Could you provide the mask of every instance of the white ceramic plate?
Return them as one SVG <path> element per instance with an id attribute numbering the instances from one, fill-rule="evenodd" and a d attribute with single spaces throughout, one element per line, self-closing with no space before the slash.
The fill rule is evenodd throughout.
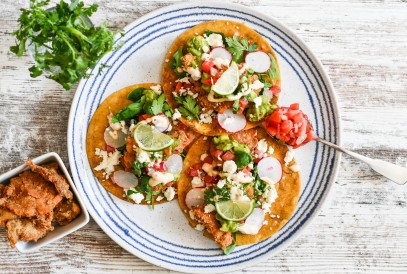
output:
<path id="1" fill-rule="evenodd" d="M 303 110 L 308 113 L 318 135 L 332 142 L 340 144 L 340 119 L 332 85 L 321 64 L 308 48 L 293 32 L 276 20 L 266 15 L 236 4 L 219 4 L 207 2 L 193 2 L 169 6 L 155 11 L 142 17 L 126 27 L 124 37 L 117 37 L 116 44 L 124 43 L 120 50 L 110 53 L 99 62 L 110 66 L 99 76 L 97 66 L 93 71 L 93 76 L 81 81 L 72 104 L 68 128 L 68 149 L 72 175 L 91 215 L 100 226 L 114 241 L 133 254 L 153 264 L 173 270 L 200 273 L 212 273 L 230 271 L 241 269 L 268 258 L 282 250 L 296 238 L 317 214 L 328 193 L 330 187 L 333 183 L 339 166 L 340 155 L 333 150 L 314 142 L 296 150 L 296 159 L 301 164 L 302 192 L 296 212 L 286 225 L 274 236 L 262 242 L 247 246 L 240 246 L 229 256 L 222 255 L 217 245 L 189 226 L 176 201 L 157 206 L 153 212 L 148 207 L 133 205 L 120 200 L 106 192 L 93 175 L 87 159 L 85 143 L 87 127 L 92 116 L 99 104 L 108 96 L 118 89 L 135 83 L 160 81 L 162 65 L 168 48 L 177 36 L 185 30 L 204 21 L 220 19 L 245 22 L 268 40 L 276 52 L 281 65 L 282 83 L 281 106 L 298 101 Z"/>

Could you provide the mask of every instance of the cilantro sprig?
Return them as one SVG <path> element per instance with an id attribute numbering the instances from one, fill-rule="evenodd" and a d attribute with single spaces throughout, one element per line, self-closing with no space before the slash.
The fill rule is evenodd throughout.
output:
<path id="1" fill-rule="evenodd" d="M 225 38 L 227 46 L 227 50 L 231 53 L 233 57 L 233 61 L 237 63 L 241 63 L 243 60 L 245 51 L 246 52 L 252 52 L 256 50 L 258 46 L 257 43 L 251 43 L 250 45 L 248 39 L 244 37 L 244 38 L 239 39 L 239 37 L 238 36 L 234 36 L 232 37 L 227 37 Z"/>
<path id="2" fill-rule="evenodd" d="M 200 118 L 198 116 L 200 112 L 200 107 L 197 103 L 196 99 L 189 95 L 185 96 L 175 96 L 175 98 L 176 102 L 181 105 L 177 108 L 183 117 L 184 116 L 187 120 L 198 119 Z"/>
<path id="3" fill-rule="evenodd" d="M 54 80 L 68 90 L 83 77 L 88 77 L 87 72 L 89 68 L 94 68 L 100 58 L 113 49 L 114 38 L 114 34 L 107 29 L 107 23 L 103 23 L 98 28 L 89 23 L 84 19 L 91 16 L 98 8 L 98 4 L 93 4 L 88 7 L 84 7 L 84 2 L 77 0 L 73 0 L 70 4 L 66 3 L 62 0 L 52 9 L 45 9 L 50 0 L 30 0 L 30 9 L 21 9 L 22 12 L 18 21 L 20 24 L 20 28 L 12 33 L 16 38 L 16 45 L 10 47 L 10 51 L 20 57 L 25 53 L 27 43 L 32 48 L 34 52 L 33 56 L 35 60 L 36 64 L 29 68 L 31 77 L 37 77 L 41 75 L 46 71 L 50 73 L 46 77 Z"/>

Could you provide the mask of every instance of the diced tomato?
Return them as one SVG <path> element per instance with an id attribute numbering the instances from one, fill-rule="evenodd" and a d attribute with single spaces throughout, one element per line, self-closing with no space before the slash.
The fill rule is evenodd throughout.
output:
<path id="1" fill-rule="evenodd" d="M 263 121 L 263 125 L 269 134 L 291 146 L 295 148 L 303 145 L 312 140 L 318 138 L 314 132 L 311 124 L 309 123 L 308 118 L 299 108 L 299 103 L 294 103 L 296 104 L 291 104 L 289 108 L 285 107 L 281 107 L 276 109 L 272 114 Z M 301 138 L 302 142 L 298 145 L 297 142 L 298 138 Z"/>
<path id="2" fill-rule="evenodd" d="M 218 182 L 218 178 L 212 176 L 206 175 L 205 175 L 204 179 L 206 186 L 210 187 L 214 185 L 214 184 Z"/>
<path id="3" fill-rule="evenodd" d="M 212 164 L 213 160 L 210 156 L 208 156 L 201 162 L 205 163 Z"/>
<path id="4" fill-rule="evenodd" d="M 244 173 L 248 174 L 252 171 L 251 170 L 248 166 L 246 167 L 241 171 Z"/>
<path id="5" fill-rule="evenodd" d="M 205 60 L 202 64 L 202 70 L 207 73 L 210 73 L 211 69 L 214 65 L 213 61 L 211 60 Z"/>
<path id="6" fill-rule="evenodd" d="M 210 86 L 212 85 L 212 81 L 211 78 L 207 78 L 207 79 L 202 81 L 203 84 Z"/>
<path id="7" fill-rule="evenodd" d="M 290 120 L 284 120 L 286 121 L 282 121 L 280 128 L 280 134 L 288 134 L 291 130 L 293 126 L 293 122 Z"/>
<path id="8" fill-rule="evenodd" d="M 214 77 L 215 76 L 217 75 L 218 71 L 215 67 L 211 67 L 210 71 L 210 75 Z"/>
<path id="9" fill-rule="evenodd" d="M 178 93 L 182 87 L 182 82 L 178 82 L 176 86 L 175 91 Z"/>
<path id="10" fill-rule="evenodd" d="M 198 171 L 202 168 L 202 164 L 195 164 L 194 166 L 193 164 L 193 168 L 192 166 L 189 172 L 189 176 L 193 177 L 198 176 L 199 176 L 199 172 Z"/>
<path id="11" fill-rule="evenodd" d="M 294 103 L 290 105 L 290 109 L 295 110 L 299 110 L 299 103 Z"/>
<path id="12" fill-rule="evenodd" d="M 278 96 L 280 92 L 280 87 L 277 85 L 276 85 L 272 87 L 271 86 L 270 90 L 274 96 Z"/>
<path id="13" fill-rule="evenodd" d="M 163 150 L 164 155 L 169 156 L 170 154 L 170 150 L 171 149 L 167 148 Z"/>
<path id="14" fill-rule="evenodd" d="M 104 149 L 108 152 L 112 152 L 115 151 L 115 148 L 108 145 L 106 145 L 106 149 Z"/>
<path id="15" fill-rule="evenodd" d="M 221 159 L 220 158 L 223 153 L 223 151 L 218 149 L 214 150 L 211 152 L 211 154 L 212 156 L 217 159 Z"/>
<path id="16" fill-rule="evenodd" d="M 183 83 L 182 87 L 186 89 L 192 89 L 193 87 L 193 85 L 189 83 Z"/>
<path id="17" fill-rule="evenodd" d="M 240 99 L 239 100 L 239 111 L 238 109 L 237 113 L 242 114 L 245 109 L 249 103 L 249 101 L 248 100 Z"/>
<path id="18" fill-rule="evenodd" d="M 236 156 L 235 155 L 235 154 L 230 151 L 226 151 L 221 157 L 223 161 L 234 160 Z"/>
<path id="19" fill-rule="evenodd" d="M 152 117 L 154 115 L 148 114 L 143 114 L 139 116 L 139 121 L 145 120 Z"/>
<path id="20" fill-rule="evenodd" d="M 258 163 L 261 159 L 262 158 L 256 158 L 252 161 L 254 161 L 254 163 Z"/>
<path id="21" fill-rule="evenodd" d="M 161 161 L 162 162 L 156 162 L 153 164 L 153 168 L 155 171 L 164 172 L 168 170 L 167 165 L 166 167 L 165 162 Z"/>

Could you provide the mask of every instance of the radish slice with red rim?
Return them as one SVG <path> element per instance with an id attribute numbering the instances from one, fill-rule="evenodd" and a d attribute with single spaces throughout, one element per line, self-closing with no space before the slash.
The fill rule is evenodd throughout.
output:
<path id="1" fill-rule="evenodd" d="M 211 50 L 210 55 L 212 59 L 218 58 L 225 59 L 231 61 L 232 61 L 232 55 L 226 48 L 222 47 L 215 47 Z"/>
<path id="2" fill-rule="evenodd" d="M 245 116 L 242 114 L 235 114 L 231 109 L 227 109 L 229 110 L 226 110 L 222 113 L 218 113 L 217 118 L 217 120 L 220 126 L 225 130 L 229 132 L 237 132 L 243 130 L 245 127 L 247 122 Z"/>
<path id="3" fill-rule="evenodd" d="M 171 154 L 173 155 L 169 156 L 165 163 L 168 169 L 167 171 L 174 174 L 178 174 L 182 171 L 183 161 L 182 157 L 178 154 Z"/>
<path id="4" fill-rule="evenodd" d="M 192 188 L 187 194 L 185 200 L 185 202 L 188 208 L 190 208 L 204 204 L 204 188 Z"/>
<path id="5" fill-rule="evenodd" d="M 127 189 L 135 187 L 138 185 L 138 178 L 132 173 L 121 170 L 118 170 L 113 173 L 112 179 L 114 183 L 125 189 Z"/>
<path id="6" fill-rule="evenodd" d="M 267 181 L 267 183 L 272 184 L 278 183 L 281 179 L 283 171 L 282 170 L 282 166 L 280 162 L 280 161 L 273 157 L 267 157 L 260 160 L 257 166 L 258 171 L 258 175 L 262 181 Z"/>
<path id="7" fill-rule="evenodd" d="M 110 127 L 107 127 L 104 132 L 104 139 L 107 145 L 114 148 L 118 148 L 124 146 L 126 143 L 127 134 L 120 130 L 114 130 Z"/>
<path id="8" fill-rule="evenodd" d="M 251 52 L 246 55 L 245 60 L 246 64 L 255 72 L 259 73 L 263 73 L 267 72 L 271 65 L 271 61 L 270 58 L 267 53 L 266 53 L 262 51 L 254 51 L 256 52 Z"/>
<path id="9" fill-rule="evenodd" d="M 254 208 L 253 212 L 251 214 L 245 221 L 243 225 L 239 227 L 239 231 L 244 234 L 255 235 L 257 234 L 263 225 L 263 223 L 265 219 L 265 211 L 259 208 Z"/>
<path id="10" fill-rule="evenodd" d="M 154 125 L 155 129 L 156 129 L 161 132 L 163 132 L 167 131 L 170 127 L 170 121 L 167 116 L 163 115 L 157 115 L 152 117 L 152 122 Z"/>

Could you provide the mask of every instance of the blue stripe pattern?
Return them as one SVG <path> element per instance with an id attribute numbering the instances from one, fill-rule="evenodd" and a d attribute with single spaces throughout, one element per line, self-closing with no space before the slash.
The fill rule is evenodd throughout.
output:
<path id="1" fill-rule="evenodd" d="M 326 120 L 322 118 L 322 132 L 316 118 L 316 132 L 337 143 L 337 119 L 332 112 L 336 109 L 326 83 L 326 76 L 322 76 L 314 61 L 298 42 L 289 35 L 276 26 L 259 17 L 239 10 L 206 6 L 172 10 L 150 17 L 145 20 L 140 19 L 126 33 L 125 51 L 120 50 L 109 55 L 103 63 L 113 66 L 105 71 L 103 77 L 94 77 L 86 80 L 81 84 L 82 88 L 75 97 L 72 107 L 73 117 L 72 131 L 68 137 L 72 142 L 70 147 L 78 149 L 77 144 L 83 144 L 86 136 L 86 129 L 94 109 L 99 105 L 106 92 L 107 87 L 118 70 L 128 59 L 133 54 L 156 39 L 172 33 L 177 33 L 198 23 L 205 21 L 205 18 L 220 18 L 246 22 L 266 30 L 266 32 L 258 32 L 271 42 L 277 54 L 287 62 L 303 84 L 312 107 L 314 116 L 324 115 L 323 103 L 327 102 Z M 334 151 L 325 148 L 319 153 L 320 148 L 317 143 L 310 175 L 303 191 L 308 196 L 299 198 L 304 203 L 297 210 L 285 227 L 275 236 L 262 242 L 252 245 L 238 248 L 232 255 L 226 257 L 217 253 L 218 248 L 204 249 L 174 244 L 169 241 L 161 239 L 138 226 L 136 222 L 130 219 L 115 203 L 111 196 L 91 177 L 92 183 L 81 181 L 81 188 L 92 207 L 91 212 L 94 218 L 109 228 L 109 234 L 113 233 L 125 248 L 146 260 L 171 269 L 180 269 L 171 267 L 172 265 L 179 266 L 188 271 L 198 268 L 220 269 L 229 266 L 238 266 L 250 261 L 254 261 L 269 254 L 287 243 L 310 218 L 320 205 L 320 201 L 326 196 L 326 190 L 332 180 L 338 157 Z M 73 151 L 71 163 L 74 176 L 79 179 L 82 169 L 88 165 L 86 156 L 77 151 Z M 84 117 L 79 117 L 78 107 L 85 92 L 85 106 L 90 103 L 90 108 Z M 99 204 L 105 211 L 101 214 L 87 189 L 88 186 L 93 193 L 98 193 Z M 301 62 L 309 69 L 310 73 L 317 83 L 317 88 L 322 95 L 322 100 L 305 70 L 301 67 Z M 129 36 L 132 32 L 144 24 L 143 29 Z M 294 52 L 299 55 L 299 62 L 290 52 Z M 278 43 L 273 36 L 283 41 L 283 46 Z M 81 132 L 78 142 L 74 133 Z M 174 13 L 175 16 L 163 19 L 161 18 Z M 203 15 L 203 19 L 192 19 Z M 180 18 L 188 20 L 179 23 Z M 77 122 L 76 118 L 80 119 L 84 124 Z M 180 15 L 183 11 L 191 13 Z M 318 169 L 314 178 L 315 167 Z M 153 27 L 162 26 L 158 30 Z M 154 22 L 147 26 L 148 21 Z M 329 125 L 324 125 L 327 119 Z M 301 73 L 306 76 L 303 80 Z"/>

